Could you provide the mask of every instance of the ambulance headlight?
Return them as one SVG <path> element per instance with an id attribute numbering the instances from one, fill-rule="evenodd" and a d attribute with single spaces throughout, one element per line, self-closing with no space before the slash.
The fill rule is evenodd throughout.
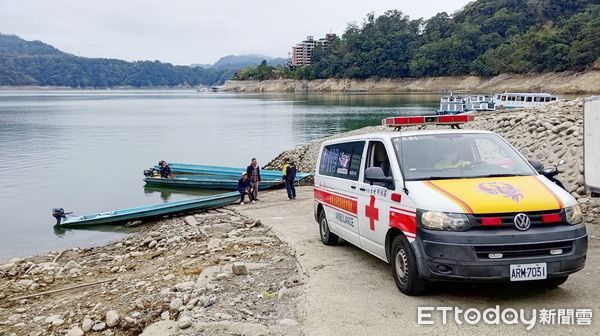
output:
<path id="1" fill-rule="evenodd" d="M 564 209 L 565 210 L 566 220 L 568 223 L 573 225 L 581 223 L 583 221 L 583 217 L 582 212 L 578 204 L 571 206 Z"/>
<path id="2" fill-rule="evenodd" d="M 469 220 L 465 214 L 451 213 L 438 212 L 432 211 L 424 211 L 421 216 L 421 223 L 425 228 L 433 230 L 446 230 L 459 231 L 465 229 L 469 224 Z"/>

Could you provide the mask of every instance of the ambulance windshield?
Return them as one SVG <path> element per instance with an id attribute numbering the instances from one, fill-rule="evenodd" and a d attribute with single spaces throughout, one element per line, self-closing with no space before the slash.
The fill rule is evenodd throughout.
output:
<path id="1" fill-rule="evenodd" d="M 393 139 L 394 146 L 404 178 L 408 181 L 415 180 L 426 180 L 487 177 L 535 175 L 536 173 L 520 155 L 500 137 L 494 134 L 486 133 L 456 133 L 452 134 L 433 134 L 397 137 Z"/>

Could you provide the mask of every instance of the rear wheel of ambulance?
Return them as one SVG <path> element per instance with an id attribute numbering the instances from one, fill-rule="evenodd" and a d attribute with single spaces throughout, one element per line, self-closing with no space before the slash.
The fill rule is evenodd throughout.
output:
<path id="1" fill-rule="evenodd" d="M 421 277 L 418 271 L 416 257 L 409 242 L 404 235 L 400 235 L 393 239 L 391 254 L 391 258 L 390 262 L 394 278 L 397 286 L 401 292 L 407 295 L 419 295 L 425 292 L 427 285 L 427 281 Z"/>
<path id="2" fill-rule="evenodd" d="M 319 214 L 319 219 L 320 237 L 322 242 L 326 245 L 334 245 L 338 243 L 339 239 L 339 237 L 335 234 L 331 232 L 330 232 L 327 219 L 324 210 L 321 210 Z"/>

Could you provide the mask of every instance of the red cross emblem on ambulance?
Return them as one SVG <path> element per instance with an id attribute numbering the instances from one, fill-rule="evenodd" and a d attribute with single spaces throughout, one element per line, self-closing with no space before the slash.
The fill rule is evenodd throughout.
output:
<path id="1" fill-rule="evenodd" d="M 375 229 L 375 221 L 379 220 L 379 209 L 375 207 L 375 201 L 376 199 L 374 195 L 370 195 L 370 202 L 369 204 L 365 206 L 365 215 L 368 219 L 369 217 L 370 224 L 370 228 L 373 232 Z"/>

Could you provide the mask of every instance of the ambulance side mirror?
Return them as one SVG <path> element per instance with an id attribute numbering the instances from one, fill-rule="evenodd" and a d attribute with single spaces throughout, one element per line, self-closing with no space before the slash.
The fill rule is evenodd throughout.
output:
<path id="1" fill-rule="evenodd" d="M 364 179 L 372 185 L 374 183 L 382 184 L 389 188 L 391 186 L 393 186 L 393 178 L 388 176 L 385 176 L 383 169 L 380 167 L 370 167 L 365 170 L 365 175 Z"/>

